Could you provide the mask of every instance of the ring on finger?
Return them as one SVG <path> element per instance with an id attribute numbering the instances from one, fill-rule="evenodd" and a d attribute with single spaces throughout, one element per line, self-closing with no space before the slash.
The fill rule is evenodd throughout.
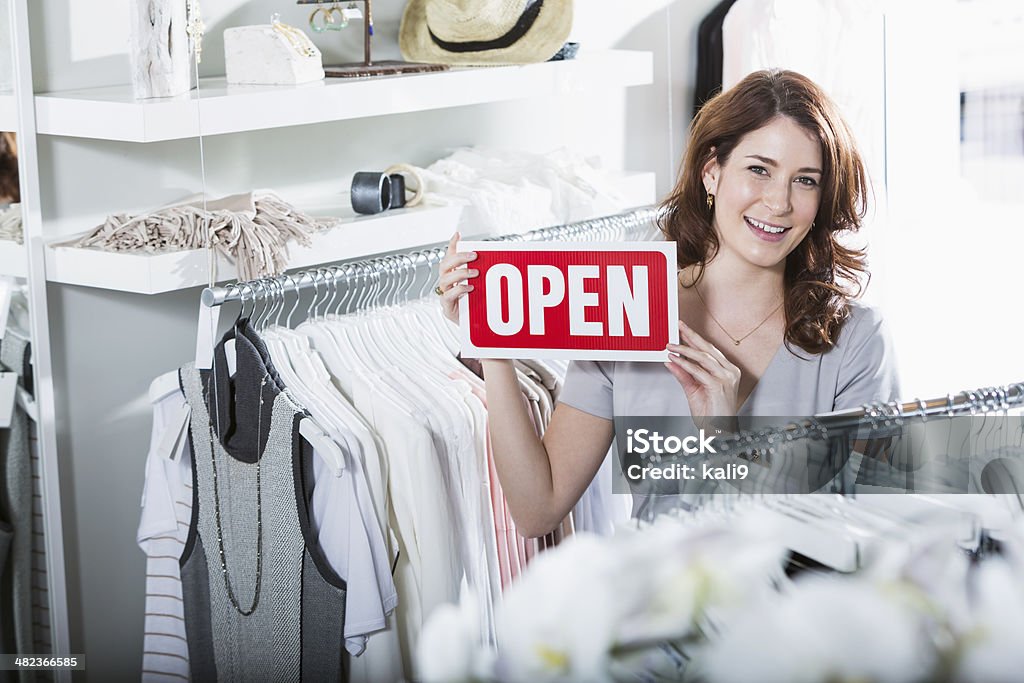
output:
<path id="1" fill-rule="evenodd" d="M 434 288 L 435 295 L 436 294 L 439 296 L 443 296 L 444 292 L 444 291 L 439 285 Z"/>

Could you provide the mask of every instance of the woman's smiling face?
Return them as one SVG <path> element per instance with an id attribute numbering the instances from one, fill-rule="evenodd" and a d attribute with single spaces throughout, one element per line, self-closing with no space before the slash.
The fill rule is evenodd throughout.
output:
<path id="1" fill-rule="evenodd" d="M 762 267 L 773 267 L 783 262 L 810 231 L 820 203 L 823 164 L 821 145 L 810 133 L 785 116 L 779 116 L 764 126 L 745 135 L 734 148 L 728 160 L 722 165 L 715 158 L 704 166 L 703 180 L 707 191 L 715 195 L 713 224 L 719 238 L 720 248 L 752 264 Z"/>

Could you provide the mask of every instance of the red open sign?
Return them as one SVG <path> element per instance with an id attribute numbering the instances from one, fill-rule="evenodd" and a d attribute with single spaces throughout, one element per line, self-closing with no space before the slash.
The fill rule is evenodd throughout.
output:
<path id="1" fill-rule="evenodd" d="M 479 257 L 469 265 L 480 272 L 473 280 L 474 290 L 459 301 L 463 356 L 485 358 L 551 358 L 605 360 L 665 361 L 667 343 L 678 343 L 678 303 L 675 242 L 600 243 L 547 242 L 539 243 L 459 242 L 458 252 L 475 251 Z"/>

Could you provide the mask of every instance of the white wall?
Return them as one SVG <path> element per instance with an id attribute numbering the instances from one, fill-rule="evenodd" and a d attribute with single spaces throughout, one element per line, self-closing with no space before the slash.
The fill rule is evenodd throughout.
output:
<path id="1" fill-rule="evenodd" d="M 889 3 L 887 58 L 887 132 L 888 186 L 890 204 L 886 259 L 887 314 L 900 356 L 904 396 L 928 398 L 986 386 L 1001 385 L 1024 379 L 1024 354 L 1021 350 L 1024 322 L 1016 304 L 1020 255 L 1024 252 L 1024 235 L 1019 228 L 1024 198 L 1019 192 L 1014 202 L 998 202 L 978 195 L 962 180 L 959 153 L 959 95 L 962 70 L 967 69 L 974 79 L 987 79 L 985 64 L 965 59 L 963 48 L 985 43 L 986 35 L 967 34 L 985 22 L 962 21 L 966 13 L 979 17 L 990 2 L 957 3 L 952 0 L 907 0 Z M 1000 57 L 990 63 L 998 68 L 990 75 L 996 78 L 1005 60 Z M 1024 51 L 1018 43 L 1015 64 L 1024 60 Z M 927 30 L 923 30 L 923 17 L 927 17 Z"/>
<path id="2" fill-rule="evenodd" d="M 148 297 L 70 286 L 48 286 L 57 405 L 73 651 L 89 653 L 88 681 L 134 680 L 141 667 L 144 576 L 144 559 L 134 542 L 150 423 L 145 394 L 150 379 L 187 361 L 194 346 L 198 289 Z M 562 144 L 600 158 L 608 168 L 657 171 L 659 194 L 669 189 L 681 148 L 693 90 L 696 25 L 716 2 L 687 0 L 628 3 L 588 0 L 577 2 L 574 36 L 585 48 L 612 47 L 654 51 L 655 85 L 626 91 L 611 90 L 589 96 L 489 105 L 208 138 L 205 143 L 208 190 L 212 195 L 269 186 L 288 194 L 313 187 L 342 193 L 354 171 L 381 168 L 398 161 L 426 164 L 456 145 L 478 144 L 543 151 Z M 45 229 L 50 236 L 84 232 L 111 212 L 147 209 L 201 190 L 198 146 L 195 140 L 139 145 L 40 137 Z M 31 0 L 34 81 L 37 92 L 127 83 L 127 0 Z M 204 50 L 203 73 L 222 72 L 220 32 L 228 26 L 266 22 L 274 10 L 287 22 L 303 26 L 307 9 L 268 0 L 203 0 L 202 7 L 209 31 Z M 377 0 L 377 56 L 394 58 L 400 0 Z M 356 60 L 361 54 L 357 28 L 339 48 L 315 36 L 328 59 Z"/>
<path id="3" fill-rule="evenodd" d="M 0 0 L 0 93 L 8 93 L 13 91 L 13 51 L 11 31 L 11 16 L 9 0 Z"/>

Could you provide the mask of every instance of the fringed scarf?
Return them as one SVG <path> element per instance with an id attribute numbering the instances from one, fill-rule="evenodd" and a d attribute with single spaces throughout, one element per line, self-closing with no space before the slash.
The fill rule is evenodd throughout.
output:
<path id="1" fill-rule="evenodd" d="M 207 203 L 207 211 L 195 204 L 183 204 L 136 216 L 121 214 L 109 216 L 103 225 L 72 244 L 77 247 L 91 247 L 109 251 L 139 251 L 154 253 L 206 248 L 210 236 L 214 249 L 236 265 L 239 280 L 245 281 L 284 273 L 288 263 L 288 243 L 292 240 L 303 246 L 309 246 L 311 234 L 336 224 L 337 219 L 311 217 L 271 193 L 263 192 L 235 196 Z M 242 204 L 242 210 L 212 207 Z"/>

